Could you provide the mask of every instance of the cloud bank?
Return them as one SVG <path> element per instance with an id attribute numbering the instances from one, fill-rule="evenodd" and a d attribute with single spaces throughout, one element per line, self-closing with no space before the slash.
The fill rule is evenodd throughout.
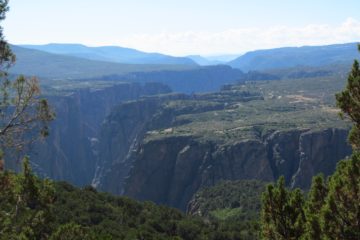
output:
<path id="1" fill-rule="evenodd" d="M 278 26 L 266 28 L 248 28 L 230 29 L 218 32 L 181 32 L 175 33 L 167 32 L 156 34 L 141 34 L 133 35 L 123 38 L 119 41 L 119 45 L 135 48 L 150 52 L 160 52 L 175 55 L 199 54 L 206 55 L 233 53 L 243 53 L 251 50 L 272 48 L 288 46 L 322 45 L 338 43 L 353 42 L 360 42 L 360 21 L 353 18 L 348 18 L 342 23 L 337 25 L 315 24 L 300 27 Z"/>

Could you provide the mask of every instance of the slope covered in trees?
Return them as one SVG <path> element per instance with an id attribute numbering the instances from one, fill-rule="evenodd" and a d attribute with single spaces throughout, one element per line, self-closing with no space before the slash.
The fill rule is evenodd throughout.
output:
<path id="1" fill-rule="evenodd" d="M 212 219 L 223 220 L 230 222 L 236 220 L 246 221 L 249 220 L 257 220 L 261 204 L 261 194 L 265 189 L 265 183 L 257 180 L 240 180 L 236 181 L 222 181 L 214 186 L 202 189 L 196 193 L 190 202 L 187 210 L 188 214 Z"/>
<path id="2" fill-rule="evenodd" d="M 48 180 L 42 180 L 33 175 L 27 159 L 25 160 L 23 173 L 18 175 L 8 172 L 0 173 L 0 239 L 57 239 L 135 239 L 185 239 L 189 240 L 198 239 L 253 239 L 254 232 L 250 224 L 243 224 L 236 220 L 231 226 L 225 222 L 213 220 L 205 223 L 201 218 L 187 216 L 179 211 L 171 208 L 156 205 L 150 202 L 139 202 L 123 197 L 116 197 L 106 193 L 100 193 L 90 186 L 80 189 L 63 182 L 52 182 Z"/>

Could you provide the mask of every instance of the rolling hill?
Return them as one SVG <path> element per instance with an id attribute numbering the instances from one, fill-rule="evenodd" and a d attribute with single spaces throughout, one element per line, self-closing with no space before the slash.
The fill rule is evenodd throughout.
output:
<path id="1" fill-rule="evenodd" d="M 189 58 L 183 57 L 175 57 L 158 53 L 149 53 L 140 51 L 133 49 L 114 46 L 90 47 L 84 45 L 78 44 L 60 44 L 52 43 L 54 44 L 38 45 L 21 45 L 21 47 L 32 49 L 39 50 L 50 53 L 70 56 L 82 58 L 90 60 L 104 61 L 111 62 L 131 64 L 164 64 L 197 65 L 194 61 Z"/>
<path id="2" fill-rule="evenodd" d="M 157 64 L 125 64 L 91 60 L 70 56 L 49 53 L 42 51 L 20 47 L 12 45 L 11 47 L 16 56 L 17 60 L 15 66 L 11 68 L 10 73 L 17 74 L 34 75 L 43 78 L 53 80 L 67 80 L 71 79 L 94 78 L 112 74 L 123 75 L 132 72 L 141 72 L 165 70 L 179 70 L 195 68 L 198 66 L 194 65 L 171 65 L 167 64 L 163 65 Z"/>
<path id="3" fill-rule="evenodd" d="M 228 62 L 228 65 L 246 71 L 260 70 L 260 71 L 272 69 L 285 68 L 289 68 L 303 66 L 317 67 L 327 65 L 331 65 L 342 64 L 351 65 L 352 61 L 356 58 L 358 54 L 356 50 L 358 44 L 354 43 L 349 43 L 345 44 L 339 44 L 323 46 L 290 47 L 273 49 L 252 51 L 247 53 L 232 61 Z"/>
<path id="4" fill-rule="evenodd" d="M 226 62 L 215 60 L 209 60 L 208 58 L 198 55 L 188 55 L 190 56 L 186 56 L 196 62 L 198 64 L 203 66 L 214 65 L 222 64 L 226 63 Z"/>
<path id="5" fill-rule="evenodd" d="M 218 65 L 225 64 L 230 61 L 234 60 L 235 58 L 239 57 L 240 54 L 229 54 L 227 55 L 218 55 L 210 56 L 192 55 L 186 56 L 186 57 L 191 59 L 201 66 Z"/>

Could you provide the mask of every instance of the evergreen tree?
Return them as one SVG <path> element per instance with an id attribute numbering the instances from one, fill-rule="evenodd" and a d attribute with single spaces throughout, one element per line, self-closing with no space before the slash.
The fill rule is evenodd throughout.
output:
<path id="1" fill-rule="evenodd" d="M 343 112 L 342 117 L 348 117 L 354 124 L 349 136 L 349 140 L 353 147 L 354 152 L 349 160 L 344 160 L 338 163 L 336 171 L 331 177 L 329 181 L 329 191 L 322 214 L 323 222 L 323 231 L 326 239 L 360 239 L 360 151 L 360 72 L 359 63 L 356 59 L 353 64 L 352 69 L 348 77 L 346 89 L 336 95 L 337 104 Z M 360 44 L 357 49 L 360 51 Z"/>
<path id="2" fill-rule="evenodd" d="M 304 233 L 305 214 L 303 209 L 304 201 L 302 192 L 298 189 L 291 191 L 287 190 L 285 186 L 285 181 L 284 177 L 280 177 L 278 181 L 275 185 L 270 184 L 263 195 L 262 222 L 262 235 L 263 239 L 282 240 L 299 239 Z"/>
<path id="3" fill-rule="evenodd" d="M 323 175 L 318 175 L 313 178 L 311 187 L 308 196 L 305 207 L 306 221 L 306 229 L 304 239 L 312 240 L 315 239 L 322 239 L 321 217 L 320 216 L 321 210 L 325 202 L 326 196 L 327 198 L 328 189 L 325 181 Z"/>
<path id="4" fill-rule="evenodd" d="M 353 240 L 360 239 L 360 153 L 357 152 L 352 155 L 351 159 L 339 162 L 336 172 L 331 176 L 329 183 L 329 191 L 323 211 L 322 217 L 324 222 L 323 231 L 326 239 L 344 239 Z"/>
<path id="5" fill-rule="evenodd" d="M 360 150 L 360 72 L 359 63 L 356 59 L 353 64 L 352 69 L 348 77 L 346 89 L 336 95 L 337 104 L 340 109 L 344 112 L 340 115 L 343 117 L 345 116 L 349 117 L 354 124 L 352 129 L 349 135 L 350 142 L 355 150 Z M 360 44 L 358 48 L 360 52 Z"/>
<path id="6" fill-rule="evenodd" d="M 50 240 L 94 240 L 97 238 L 91 233 L 90 233 L 89 229 L 86 229 L 86 228 L 74 223 L 70 223 L 59 226 L 59 228 L 51 235 Z M 110 238 L 103 238 L 106 239 L 112 239 Z"/>
<path id="7" fill-rule="evenodd" d="M 49 235 L 49 228 L 48 223 L 51 218 L 50 207 L 54 199 L 54 189 L 51 182 L 47 180 L 40 180 L 33 174 L 29 164 L 28 158 L 25 158 L 23 162 L 23 173 L 21 174 L 15 175 L 8 172 L 0 173 L 0 239 L 48 239 Z"/>
<path id="8" fill-rule="evenodd" d="M 5 153 L 9 153 L 15 150 L 22 150 L 24 146 L 33 141 L 39 137 L 43 137 L 48 135 L 48 122 L 54 119 L 54 114 L 51 110 L 46 100 L 39 98 L 41 93 L 38 81 L 34 76 L 29 78 L 22 75 L 15 79 L 9 77 L 8 70 L 15 63 L 16 57 L 12 52 L 10 46 L 5 39 L 3 33 L 3 29 L 0 25 L 0 150 L 4 150 Z M 9 9 L 8 4 L 8 0 L 0 0 L 0 22 L 5 19 L 6 13 Z M 0 161 L 0 171 L 4 170 L 4 158 L 2 154 Z M 32 136 L 29 138 L 26 136 Z"/>
<path id="9" fill-rule="evenodd" d="M 343 239 L 354 240 L 360 239 L 360 126 L 360 73 L 359 62 L 355 60 L 351 70 L 345 90 L 340 93 L 336 94 L 337 104 L 342 111 L 341 117 L 348 117 L 354 124 L 349 136 L 349 140 L 353 147 L 354 152 L 350 159 L 340 161 L 337 166 L 335 173 L 331 176 L 327 184 L 322 176 L 317 176 L 313 178 L 312 185 L 305 204 L 303 202 L 303 197 L 299 190 L 289 191 L 285 189 L 284 178 L 280 178 L 276 186 L 270 184 L 263 196 L 262 217 L 262 234 L 265 239 L 331 239 L 338 240 Z M 360 52 L 360 44 L 358 48 Z M 305 227 L 301 226 L 305 223 Z"/>

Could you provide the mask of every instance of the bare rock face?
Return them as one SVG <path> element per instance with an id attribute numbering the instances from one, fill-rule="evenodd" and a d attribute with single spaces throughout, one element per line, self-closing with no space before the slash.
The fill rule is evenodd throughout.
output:
<path id="1" fill-rule="evenodd" d="M 192 96 L 171 94 L 171 95 L 148 98 L 123 104 L 115 109 L 104 122 L 99 139 L 99 152 L 93 184 L 100 190 L 132 197 L 141 200 L 148 200 L 185 210 L 188 203 L 194 194 L 203 187 L 213 185 L 222 180 L 243 180 L 254 179 L 270 182 L 284 175 L 288 186 L 293 187 L 309 188 L 313 176 L 318 173 L 331 174 L 334 170 L 337 162 L 351 153 L 351 147 L 346 144 L 348 130 L 328 127 L 322 129 L 315 126 L 311 129 L 303 129 L 295 127 L 283 128 L 283 130 L 258 131 L 255 127 L 250 129 L 244 137 L 232 137 L 219 139 L 217 135 L 204 135 L 199 131 L 181 131 L 182 126 L 190 120 L 180 116 L 201 114 L 207 119 L 213 115 L 205 115 L 210 112 L 215 115 L 217 111 L 231 112 L 228 103 L 229 99 L 234 99 L 232 94 L 228 99 L 226 94 Z M 248 100 L 238 92 L 231 92 L 240 98 L 237 102 L 241 103 Z M 203 102 L 197 101 L 199 97 L 215 100 Z M 173 133 L 172 128 L 178 129 Z"/>
<path id="2" fill-rule="evenodd" d="M 205 186 L 211 186 L 222 180 L 258 179 L 264 181 L 272 181 L 284 174 L 290 186 L 305 188 L 310 186 L 312 176 L 321 172 L 327 175 L 331 174 L 334 170 L 337 162 L 351 153 L 351 149 L 346 143 L 347 130 L 339 129 L 326 129 L 313 132 L 308 130 L 298 130 L 283 132 L 278 132 L 270 136 L 263 141 L 255 140 L 247 140 L 227 145 L 218 145 L 212 142 L 203 142 L 189 136 L 164 138 L 159 140 L 150 141 L 142 144 L 137 151 L 133 153 L 133 166 L 126 181 L 121 183 L 124 188 L 119 192 L 140 200 L 150 200 L 160 204 L 164 204 L 185 210 L 189 200 L 196 191 Z M 117 184 L 115 178 L 113 184 Z"/>
<path id="3" fill-rule="evenodd" d="M 211 142 L 200 142 L 190 137 L 174 137 L 150 142 L 140 150 L 141 154 L 135 163 L 125 188 L 125 194 L 143 200 L 152 200 L 159 203 L 176 207 L 181 209 L 185 209 L 193 194 L 200 188 L 204 186 L 211 186 L 223 179 L 233 180 L 244 179 L 252 179 L 256 178 L 266 181 L 272 181 L 273 179 L 270 166 L 267 160 L 265 148 L 257 141 L 246 141 L 227 146 L 218 146 Z M 146 168 L 142 165 L 146 162 Z M 156 191 L 152 186 L 156 186 Z"/>
<path id="4" fill-rule="evenodd" d="M 124 194 L 124 187 L 131 170 L 138 158 L 137 153 L 146 133 L 155 129 L 164 129 L 169 128 L 174 125 L 175 117 L 177 114 L 187 112 L 200 112 L 223 108 L 224 104 L 216 104 L 212 106 L 198 107 L 188 107 L 178 109 L 174 109 L 163 107 L 162 104 L 168 100 L 188 100 L 190 96 L 182 94 L 166 94 L 158 96 L 148 97 L 135 101 L 124 103 L 113 109 L 112 113 L 105 120 L 99 136 L 98 152 L 99 152 L 96 165 L 95 176 L 92 182 L 93 186 L 101 190 L 119 194 Z M 152 154 L 156 153 L 158 141 L 149 148 L 147 144 L 147 149 L 153 149 L 154 151 L 149 150 L 148 154 Z M 168 154 L 182 150 L 183 146 L 173 151 L 168 151 Z"/>
<path id="5" fill-rule="evenodd" d="M 277 131 L 273 133 L 265 139 L 264 143 L 267 149 L 268 159 L 272 168 L 273 174 L 276 179 L 280 176 L 284 176 L 287 184 L 291 183 L 292 175 L 298 167 L 300 159 L 299 148 L 299 143 L 301 134 L 307 130 L 294 130 L 290 131 Z"/>
<path id="6" fill-rule="evenodd" d="M 158 106 L 158 101 L 154 100 L 152 101 L 142 101 L 132 102 L 119 106 L 118 111 L 114 111 L 107 119 L 101 131 L 100 138 L 100 142 L 98 147 L 99 151 L 99 155 L 97 161 L 95 175 L 92 184 L 100 189 L 104 186 L 111 186 L 111 179 L 116 178 L 118 182 L 122 182 L 127 175 L 133 161 L 127 160 L 137 143 L 142 139 L 149 116 L 154 114 Z M 120 188 L 121 184 L 112 187 L 115 187 L 110 191 L 115 192 L 122 193 Z M 111 170 L 116 167 L 116 164 L 121 165 L 116 173 Z"/>
<path id="7" fill-rule="evenodd" d="M 43 142 L 38 144 L 31 149 L 30 158 L 34 169 L 41 175 L 57 180 L 65 180 L 77 185 L 85 185 L 90 184 L 94 176 L 97 158 L 97 148 L 100 127 L 105 118 L 110 112 L 113 107 L 124 101 L 133 100 L 145 95 L 150 95 L 171 92 L 167 86 L 160 84 L 146 84 L 124 83 L 101 89 L 84 89 L 73 92 L 68 95 L 48 97 L 50 104 L 54 108 L 57 117 L 52 123 L 50 127 L 50 136 Z"/>
<path id="8" fill-rule="evenodd" d="M 326 176 L 331 174 L 335 169 L 337 162 L 342 159 L 351 154 L 351 147 L 347 144 L 347 140 L 348 131 L 341 129 L 326 129 L 322 131 L 312 132 L 312 131 L 303 133 L 300 137 L 299 142 L 299 165 L 296 172 L 293 175 L 291 183 L 292 188 L 293 187 L 309 188 L 311 184 L 311 177 L 319 173 L 324 173 Z"/>

